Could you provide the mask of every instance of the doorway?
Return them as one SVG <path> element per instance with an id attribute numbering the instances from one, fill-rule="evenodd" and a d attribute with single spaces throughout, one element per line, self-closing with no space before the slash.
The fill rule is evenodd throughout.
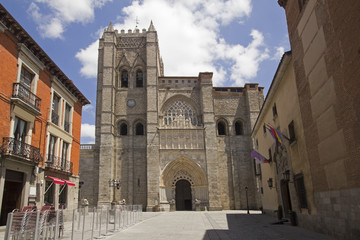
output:
<path id="1" fill-rule="evenodd" d="M 176 184 L 175 198 L 176 202 L 176 209 L 177 211 L 181 211 L 192 210 L 192 202 L 191 185 L 189 181 L 185 180 L 179 180 Z"/>
<path id="2" fill-rule="evenodd" d="M 281 192 L 283 203 L 284 213 L 285 217 L 289 217 L 289 211 L 292 210 L 291 198 L 290 197 L 289 186 L 288 181 L 282 180 L 281 181 Z"/>
<path id="3" fill-rule="evenodd" d="M 1 226 L 6 225 L 7 217 L 8 213 L 15 209 L 20 209 L 21 211 L 21 201 L 23 186 L 24 173 L 10 170 L 6 170 L 5 181 L 4 185 L 3 198 L 1 210 L 0 224 Z"/>

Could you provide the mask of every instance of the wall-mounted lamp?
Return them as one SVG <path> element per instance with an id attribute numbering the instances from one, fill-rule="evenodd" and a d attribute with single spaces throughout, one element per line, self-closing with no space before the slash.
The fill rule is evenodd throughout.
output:
<path id="1" fill-rule="evenodd" d="M 290 180 L 290 170 L 285 170 L 287 171 L 283 172 L 283 177 L 285 181 L 289 182 Z"/>
<path id="2" fill-rule="evenodd" d="M 80 181 L 79 184 L 79 190 L 81 188 L 84 183 L 84 181 Z"/>
<path id="3" fill-rule="evenodd" d="M 271 178 L 270 177 L 267 181 L 269 188 L 272 189 L 273 185 L 273 179 Z"/>
<path id="4" fill-rule="evenodd" d="M 107 182 L 109 183 L 109 187 L 113 187 L 119 189 L 120 189 L 120 180 L 112 179 L 111 181 L 111 179 Z"/>

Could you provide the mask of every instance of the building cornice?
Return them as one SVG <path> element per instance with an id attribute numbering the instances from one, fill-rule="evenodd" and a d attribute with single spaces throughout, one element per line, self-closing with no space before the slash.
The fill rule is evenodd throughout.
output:
<path id="1" fill-rule="evenodd" d="M 51 74 L 57 77 L 65 88 L 66 88 L 80 101 L 82 105 L 90 104 L 89 100 L 87 99 L 73 83 L 73 81 L 69 79 L 53 61 L 45 52 L 26 31 L 22 27 L 12 16 L 5 8 L 1 3 L 0 5 L 0 29 L 6 28 L 2 31 L 5 31 L 5 29 L 14 36 L 20 46 L 22 51 L 24 48 L 28 49 L 22 52 L 27 53 L 32 53 L 28 56 L 34 57 L 39 60 L 37 62 L 42 64 Z"/>

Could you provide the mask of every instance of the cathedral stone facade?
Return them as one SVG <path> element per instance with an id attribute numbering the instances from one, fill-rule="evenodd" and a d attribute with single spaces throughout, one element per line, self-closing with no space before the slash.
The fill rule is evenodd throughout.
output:
<path id="1" fill-rule="evenodd" d="M 125 199 L 127 204 L 142 204 L 146 211 L 247 209 L 247 203 L 250 209 L 258 209 L 262 206 L 258 198 L 259 190 L 256 183 L 254 162 L 250 156 L 252 148 L 251 131 L 263 102 L 263 88 L 255 84 L 247 84 L 243 87 L 213 87 L 211 72 L 200 72 L 198 76 L 191 77 L 177 76 L 164 76 L 164 67 L 160 54 L 157 33 L 152 23 L 148 30 L 120 31 L 114 30 L 111 24 L 105 30 L 99 44 L 98 73 L 96 112 L 96 141 L 94 147 L 83 147 L 81 151 L 81 166 L 80 181 L 84 181 L 80 198 L 87 198 L 91 205 L 103 205 L 116 204 Z"/>

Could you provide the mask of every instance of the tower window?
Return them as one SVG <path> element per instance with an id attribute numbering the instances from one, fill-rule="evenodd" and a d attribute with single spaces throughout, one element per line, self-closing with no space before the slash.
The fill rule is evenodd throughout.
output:
<path id="1" fill-rule="evenodd" d="M 143 72 L 141 70 L 137 70 L 136 73 L 136 87 L 139 88 L 143 87 Z"/>
<path id="2" fill-rule="evenodd" d="M 224 122 L 220 121 L 220 123 L 219 121 L 217 125 L 218 127 L 218 135 L 226 135 L 226 127 Z"/>
<path id="3" fill-rule="evenodd" d="M 243 125 L 241 121 L 237 121 L 235 124 L 235 134 L 238 135 L 243 135 Z"/>
<path id="4" fill-rule="evenodd" d="M 128 88 L 128 72 L 127 70 L 123 70 L 121 73 L 121 87 L 124 88 Z"/>
<path id="5" fill-rule="evenodd" d="M 122 123 L 120 126 L 120 135 L 124 135 L 123 136 L 127 135 L 128 130 L 127 129 L 127 124 L 126 123 Z"/>
<path id="6" fill-rule="evenodd" d="M 143 124 L 139 123 L 137 123 L 136 126 L 136 133 L 134 134 L 139 135 L 144 135 L 144 129 Z"/>

